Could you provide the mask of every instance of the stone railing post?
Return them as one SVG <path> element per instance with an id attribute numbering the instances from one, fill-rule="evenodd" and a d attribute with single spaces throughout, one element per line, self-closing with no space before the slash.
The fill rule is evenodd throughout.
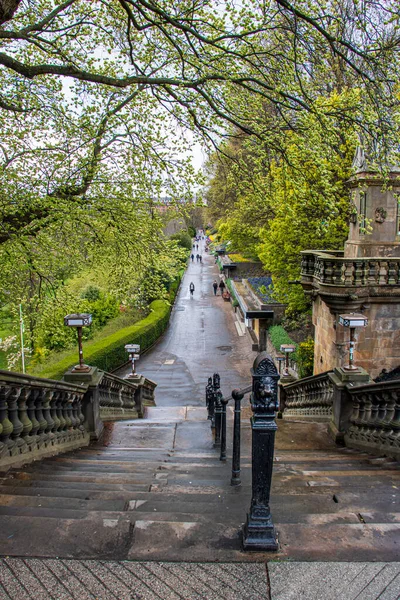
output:
<path id="1" fill-rule="evenodd" d="M 253 381 L 251 399 L 251 404 L 253 415 L 251 419 L 252 435 L 252 495 L 250 511 L 247 515 L 247 520 L 243 528 L 243 546 L 245 550 L 264 551 L 276 551 L 278 547 L 271 515 L 269 503 L 273 463 L 275 432 L 277 428 L 275 421 L 275 412 L 278 408 L 277 388 L 279 376 L 272 358 L 264 351 L 255 360 L 251 372 Z"/>
<path id="2" fill-rule="evenodd" d="M 70 383 L 79 384 L 86 388 L 86 392 L 82 401 L 82 412 L 84 416 L 84 426 L 90 435 L 90 439 L 98 440 L 103 432 L 104 426 L 103 422 L 100 417 L 100 402 L 99 385 L 104 373 L 95 367 L 91 367 L 89 372 L 74 373 L 70 370 L 65 373 L 63 380 Z"/>
<path id="3" fill-rule="evenodd" d="M 364 384 L 370 380 L 368 373 L 363 369 L 359 368 L 357 372 L 352 372 L 346 371 L 342 368 L 336 368 L 327 375 L 333 384 L 332 418 L 329 424 L 329 432 L 334 441 L 340 444 L 344 444 L 344 436 L 351 424 L 350 418 L 353 410 L 353 403 L 346 388 L 349 386 Z"/>

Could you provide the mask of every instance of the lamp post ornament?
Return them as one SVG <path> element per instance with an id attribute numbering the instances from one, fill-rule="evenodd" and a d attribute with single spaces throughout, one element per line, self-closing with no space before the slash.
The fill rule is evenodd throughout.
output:
<path id="1" fill-rule="evenodd" d="M 243 546 L 245 550 L 264 551 L 276 551 L 278 547 L 271 515 L 269 503 L 273 463 L 275 433 L 277 426 L 275 420 L 275 412 L 278 408 L 278 385 L 279 375 L 272 359 L 265 351 L 257 356 L 251 370 L 252 382 L 251 406 L 253 413 L 251 420 L 252 434 L 252 496 L 250 508 L 243 530 Z"/>
<path id="2" fill-rule="evenodd" d="M 354 365 L 355 330 L 359 327 L 365 327 L 368 325 L 368 321 L 367 317 L 361 314 L 357 313 L 350 313 L 346 314 L 339 315 L 339 324 L 346 328 L 350 328 L 349 351 L 349 363 L 342 368 L 346 371 L 359 371 L 359 367 Z"/>
<path id="3" fill-rule="evenodd" d="M 82 326 L 90 326 L 92 322 L 92 315 L 87 313 L 73 313 L 75 314 L 70 314 L 64 317 L 64 325 L 77 328 L 78 339 L 79 359 L 79 365 L 74 366 L 71 372 L 78 373 L 85 373 L 90 371 L 90 366 L 84 364 L 83 358 L 82 339 Z"/>
<path id="4" fill-rule="evenodd" d="M 136 376 L 135 367 L 135 360 L 138 360 L 140 357 L 140 345 L 136 344 L 126 344 L 124 347 L 126 351 L 127 351 L 129 355 L 129 359 L 131 362 L 131 374 L 132 376 Z"/>

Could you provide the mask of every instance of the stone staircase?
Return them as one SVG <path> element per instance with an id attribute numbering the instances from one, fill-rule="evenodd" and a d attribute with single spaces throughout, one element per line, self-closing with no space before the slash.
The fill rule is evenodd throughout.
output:
<path id="1" fill-rule="evenodd" d="M 148 421 L 115 423 L 109 431 L 104 442 L 3 473 L 0 479 L 0 554 L 11 556 L 153 560 L 243 561 L 266 558 L 261 554 L 243 554 L 240 543 L 240 528 L 249 507 L 251 494 L 250 429 L 247 418 L 242 423 L 242 487 L 230 487 L 230 463 L 219 462 L 218 451 L 213 449 L 209 423 L 202 408 L 181 407 L 177 409 L 151 409 Z M 276 447 L 271 507 L 280 543 L 279 552 L 269 558 L 290 558 L 306 560 L 395 560 L 400 558 L 400 497 L 400 468 L 397 462 L 335 447 L 326 434 L 326 425 L 278 421 L 279 428 Z"/>

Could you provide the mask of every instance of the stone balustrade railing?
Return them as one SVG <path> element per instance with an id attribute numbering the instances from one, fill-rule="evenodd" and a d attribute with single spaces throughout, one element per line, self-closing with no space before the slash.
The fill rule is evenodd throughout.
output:
<path id="1" fill-rule="evenodd" d="M 89 444 L 89 435 L 84 426 L 83 403 L 86 389 L 79 385 L 44 379 L 0 370 L 0 467 L 16 463 L 29 456 L 31 460 Z"/>
<path id="2" fill-rule="evenodd" d="M 352 411 L 349 419 L 350 425 L 344 435 L 346 446 L 396 458 L 400 458 L 400 380 L 366 384 L 353 388 L 346 386 L 352 405 Z"/>
<path id="3" fill-rule="evenodd" d="M 318 375 L 305 378 L 285 385 L 283 380 L 281 380 L 280 391 L 280 411 L 284 413 L 284 417 L 294 417 L 322 422 L 329 422 L 332 415 L 332 410 L 334 386 L 332 381 L 329 376 L 330 371 Z"/>
<path id="4" fill-rule="evenodd" d="M 91 439 L 98 439 L 103 431 L 103 421 L 130 419 L 144 416 L 144 405 L 155 405 L 154 398 L 155 383 L 139 375 L 131 379 L 124 380 L 114 375 L 93 368 L 88 376 L 67 372 L 63 381 L 49 380 L 7 371 L 0 371 L 0 470 L 27 462 L 88 445 Z"/>
<path id="5" fill-rule="evenodd" d="M 127 381 L 108 373 L 104 373 L 98 385 L 99 393 L 100 418 L 104 421 L 108 421 L 124 419 L 128 418 L 132 419 L 143 415 L 143 410 L 137 392 L 139 386 L 135 383 L 131 383 Z"/>
<path id="6" fill-rule="evenodd" d="M 400 258 L 375 257 L 369 258 L 344 258 L 342 251 L 306 251 L 302 252 L 301 275 L 303 282 L 314 280 L 321 284 L 341 287 L 372 285 L 376 286 L 387 285 L 399 285 L 400 281 Z"/>

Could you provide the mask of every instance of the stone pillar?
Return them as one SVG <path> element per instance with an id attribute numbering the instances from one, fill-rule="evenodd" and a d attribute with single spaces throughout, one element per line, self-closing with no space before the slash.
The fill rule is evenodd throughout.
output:
<path id="1" fill-rule="evenodd" d="M 328 375 L 334 385 L 332 412 L 332 419 L 329 425 L 329 433 L 335 442 L 339 444 L 344 444 L 344 436 L 350 425 L 350 419 L 353 407 L 352 403 L 346 388 L 350 385 L 353 386 L 369 383 L 370 379 L 369 375 L 364 369 L 359 368 L 357 372 L 351 372 L 347 371 L 342 368 L 335 368 L 333 372 Z"/>
<path id="2" fill-rule="evenodd" d="M 84 425 L 85 429 L 90 433 L 90 439 L 97 440 L 101 437 L 104 427 L 103 421 L 100 418 L 100 405 L 99 390 L 98 386 L 102 378 L 104 373 L 95 367 L 90 367 L 90 371 L 86 372 L 73 372 L 69 369 L 64 375 L 63 380 L 70 383 L 79 384 L 86 388 L 86 392 L 82 402 L 82 412 L 85 418 Z"/>

